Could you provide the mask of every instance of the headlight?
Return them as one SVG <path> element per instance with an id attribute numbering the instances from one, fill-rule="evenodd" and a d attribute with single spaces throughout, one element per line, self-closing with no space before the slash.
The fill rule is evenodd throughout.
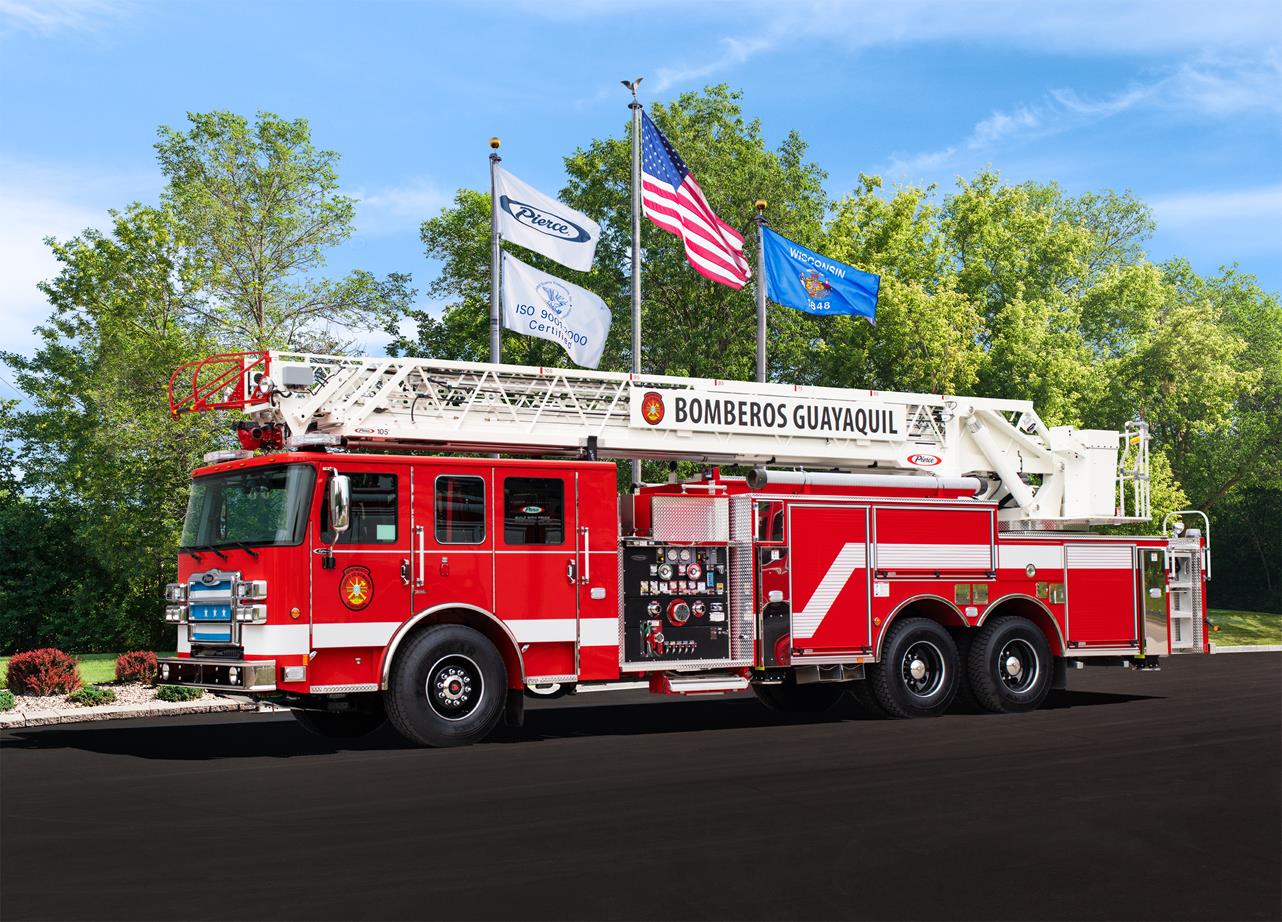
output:
<path id="1" fill-rule="evenodd" d="M 165 613 L 165 619 L 167 622 L 180 623 L 184 620 L 186 610 L 185 606 L 166 606 Z"/>
<path id="2" fill-rule="evenodd" d="M 242 580 L 236 582 L 236 598 L 240 601 L 253 601 L 262 600 L 267 597 L 267 582 L 263 580 Z"/>
<path id="3" fill-rule="evenodd" d="M 173 602 L 181 602 L 186 601 L 187 595 L 187 585 L 184 583 L 171 583 L 166 585 L 164 592 L 164 597 L 166 601 Z"/>
<path id="4" fill-rule="evenodd" d="M 235 612 L 237 621 L 244 623 L 252 623 L 261 624 L 266 622 L 267 618 L 267 610 L 265 605 L 259 604 L 255 605 L 240 605 L 236 607 Z"/>
<path id="5" fill-rule="evenodd" d="M 161 679 L 164 681 L 168 681 L 170 674 L 170 668 L 169 664 L 162 664 L 160 668 Z"/>

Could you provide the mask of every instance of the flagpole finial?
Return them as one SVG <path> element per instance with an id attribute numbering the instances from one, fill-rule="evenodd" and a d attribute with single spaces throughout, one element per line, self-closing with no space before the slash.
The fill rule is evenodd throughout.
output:
<path id="1" fill-rule="evenodd" d="M 754 207 L 759 213 L 763 212 L 767 206 L 767 201 L 764 199 L 757 199 L 754 203 Z"/>
<path id="2" fill-rule="evenodd" d="M 635 107 L 640 105 L 637 97 L 638 87 L 643 78 L 640 76 L 631 81 L 625 79 L 620 81 L 622 85 L 632 93 L 633 101 L 630 107 Z"/>
<path id="3" fill-rule="evenodd" d="M 492 137 L 489 141 L 489 146 L 494 150 L 498 150 L 501 145 L 501 140 L 497 137 Z"/>

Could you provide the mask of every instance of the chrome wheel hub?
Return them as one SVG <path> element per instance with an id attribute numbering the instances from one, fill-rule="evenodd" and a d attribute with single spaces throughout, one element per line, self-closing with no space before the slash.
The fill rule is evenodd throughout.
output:
<path id="1" fill-rule="evenodd" d="M 483 694 L 483 682 L 479 667 L 468 657 L 456 654 L 442 658 L 429 670 L 426 686 L 426 695 L 433 710 L 441 717 L 451 720 L 462 719 L 474 711 Z"/>
<path id="2" fill-rule="evenodd" d="M 1028 641 L 1021 638 L 1016 638 L 1007 642 L 1002 648 L 997 659 L 997 673 L 1004 687 L 1010 691 L 1017 693 L 1026 693 L 1034 687 L 1040 675 L 1040 662 L 1036 650 Z"/>
<path id="3" fill-rule="evenodd" d="M 947 666 L 943 654 L 935 644 L 925 639 L 909 645 L 902 658 L 900 675 L 904 688 L 915 697 L 929 698 L 936 694 L 945 683 Z"/>

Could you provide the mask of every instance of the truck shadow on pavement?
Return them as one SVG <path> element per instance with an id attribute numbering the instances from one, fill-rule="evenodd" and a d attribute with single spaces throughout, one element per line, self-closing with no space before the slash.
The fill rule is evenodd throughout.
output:
<path id="1" fill-rule="evenodd" d="M 0 744 L 0 748 L 20 750 L 73 749 L 103 754 L 172 761 L 302 757 L 350 752 L 406 750 L 417 749 L 387 725 L 367 737 L 352 739 L 325 739 L 310 734 L 286 715 L 238 715 L 233 720 L 212 715 L 179 722 L 133 722 L 123 725 L 101 722 L 81 725 L 13 729 Z M 845 700 L 823 715 L 785 715 L 771 712 L 749 697 L 724 700 L 611 704 L 580 704 L 572 699 L 536 703 L 527 710 L 524 727 L 500 726 L 482 745 L 528 744 L 558 739 L 698 732 L 821 724 L 884 723 L 881 717 L 862 711 L 852 700 Z M 1048 698 L 1043 710 L 1106 706 L 1154 699 L 1160 696 L 1079 691 L 1056 691 Z M 957 705 L 943 720 L 1004 719 Z"/>

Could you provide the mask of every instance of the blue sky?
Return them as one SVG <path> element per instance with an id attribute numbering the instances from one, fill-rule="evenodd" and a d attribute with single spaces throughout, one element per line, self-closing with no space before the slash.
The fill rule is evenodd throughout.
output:
<path id="1" fill-rule="evenodd" d="M 562 157 L 595 137 L 621 132 L 629 114 L 619 78 L 643 75 L 642 100 L 663 99 L 722 80 L 744 91 L 745 111 L 760 117 L 771 144 L 796 127 L 830 175 L 829 193 L 847 192 L 860 171 L 945 186 L 990 164 L 1010 180 L 1057 180 L 1072 193 L 1109 187 L 1131 190 L 1153 206 L 1160 226 L 1148 249 L 1155 260 L 1186 255 L 1202 273 L 1234 261 L 1273 290 L 1282 289 L 1282 15 L 1276 2 L 1006 2 L 1002 0 L 794 3 L 603 2 L 367 3 L 103 0 L 0 0 L 0 349 L 29 350 L 46 309 L 34 284 L 55 270 L 40 239 L 105 224 L 107 208 L 157 199 L 161 183 L 151 150 L 158 124 L 181 125 L 187 110 L 269 111 L 310 120 L 318 144 L 340 151 L 343 188 L 360 199 L 357 235 L 330 259 L 333 270 L 411 271 L 424 289 L 435 269 L 423 256 L 416 229 L 462 186 L 484 187 L 488 137 L 501 135 L 506 167 L 552 193 L 563 184 Z"/>

